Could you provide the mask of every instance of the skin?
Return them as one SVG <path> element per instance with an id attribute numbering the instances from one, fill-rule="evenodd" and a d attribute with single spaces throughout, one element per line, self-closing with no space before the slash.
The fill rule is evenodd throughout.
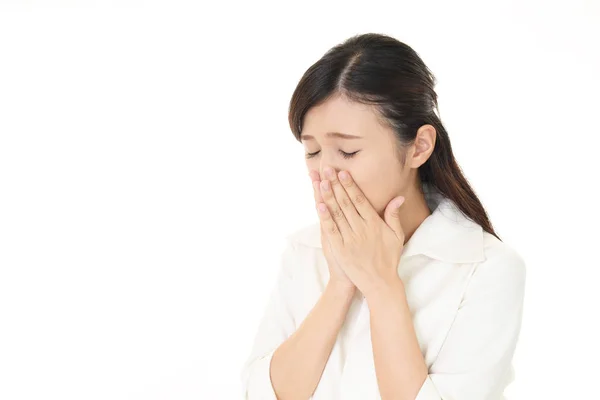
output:
<path id="1" fill-rule="evenodd" d="M 406 200 L 400 212 L 400 220 L 405 232 L 405 238 L 407 242 L 417 228 L 427 216 L 431 214 L 421 190 L 418 175 L 418 168 L 427 161 L 433 151 L 436 137 L 435 127 L 424 124 L 418 131 L 414 143 L 406 148 L 406 161 L 404 165 L 400 165 L 398 145 L 392 129 L 382 124 L 373 107 L 348 101 L 343 96 L 337 96 L 318 106 L 311 108 L 305 116 L 303 130 L 301 139 L 307 154 L 318 152 L 315 156 L 306 158 L 306 165 L 314 180 L 324 179 L 324 169 L 328 166 L 338 172 L 344 169 L 350 173 L 369 201 L 381 217 L 389 202 L 398 196 L 403 196 Z M 326 135 L 330 132 L 335 132 L 357 136 L 360 138 L 352 139 Z M 345 158 L 340 151 L 348 153 L 359 152 L 350 158 Z"/>
<path id="2" fill-rule="evenodd" d="M 330 278 L 326 288 L 312 310 L 295 332 L 275 351 L 271 363 L 271 382 L 279 400 L 309 398 L 316 388 L 346 315 L 354 293 L 359 290 L 369 305 L 371 334 L 377 380 L 382 399 L 414 399 L 427 376 L 428 371 L 420 350 L 412 322 L 403 284 L 397 273 L 397 267 L 404 245 L 425 218 L 431 214 L 421 190 L 417 170 L 430 156 L 435 144 L 435 129 L 428 124 L 419 128 L 416 140 L 406 148 L 406 162 L 402 165 L 399 161 L 397 144 L 392 129 L 383 124 L 372 107 L 351 102 L 340 95 L 309 110 L 305 117 L 302 141 L 308 155 L 306 162 L 313 184 L 315 203 L 320 220 L 323 249 L 329 268 Z M 340 152 L 358 152 L 349 159 Z"/>
<path id="3" fill-rule="evenodd" d="M 428 369 L 422 356 L 412 321 L 403 284 L 397 272 L 397 268 L 404 245 L 405 237 L 399 217 L 404 197 L 395 198 L 385 207 L 383 219 L 366 199 L 365 195 L 347 171 L 342 171 L 337 175 L 327 166 L 324 173 L 329 179 L 323 180 L 320 185 L 322 202 L 317 203 L 323 232 L 330 247 L 331 256 L 346 276 L 364 295 L 370 311 L 371 337 L 375 368 L 381 399 L 415 399 L 428 374 Z"/>

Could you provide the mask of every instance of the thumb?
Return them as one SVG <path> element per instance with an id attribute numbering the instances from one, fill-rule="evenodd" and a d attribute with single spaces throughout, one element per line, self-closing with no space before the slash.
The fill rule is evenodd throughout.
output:
<path id="1" fill-rule="evenodd" d="M 402 195 L 389 202 L 385 210 L 384 215 L 384 219 L 386 223 L 395 233 L 398 238 L 403 238 L 404 234 L 400 221 L 399 214 L 399 210 L 405 199 Z"/>

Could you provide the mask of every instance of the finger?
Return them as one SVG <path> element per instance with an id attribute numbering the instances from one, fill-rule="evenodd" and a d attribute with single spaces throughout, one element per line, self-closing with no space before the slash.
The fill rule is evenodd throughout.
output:
<path id="1" fill-rule="evenodd" d="M 395 233 L 399 240 L 402 240 L 402 244 L 404 241 L 404 232 L 400 220 L 400 215 L 399 211 L 401 206 L 404 202 L 405 198 L 403 196 L 399 196 L 390 201 L 387 206 L 384 213 L 384 219 L 387 224 Z"/>
<path id="2" fill-rule="evenodd" d="M 311 170 L 308 175 L 311 177 L 313 189 L 313 193 L 315 202 L 315 208 L 318 214 L 318 204 L 323 202 L 323 200 L 320 191 L 320 175 L 317 171 Z M 323 229 L 323 224 L 320 217 L 320 223 L 319 223 L 321 234 L 321 241 L 324 252 L 325 250 L 325 246 L 329 246 L 325 233 Z"/>
<path id="3" fill-rule="evenodd" d="M 313 194 L 315 202 L 315 208 L 318 203 L 323 202 L 322 195 L 321 197 L 320 190 L 320 178 L 319 173 L 312 170 L 309 174 L 311 178 L 312 182 L 313 190 Z"/>
<path id="4" fill-rule="evenodd" d="M 330 251 L 330 246 L 327 235 L 326 234 L 323 227 L 323 223 L 319 222 L 320 227 L 320 231 L 321 239 L 322 250 L 326 253 Z"/>
<path id="5" fill-rule="evenodd" d="M 342 236 L 347 236 L 353 231 L 341 208 L 337 202 L 332 189 L 330 180 L 325 179 L 320 182 L 321 195 L 324 203 L 327 207 L 333 221 L 337 226 Z"/>
<path id="6" fill-rule="evenodd" d="M 337 203 L 341 209 L 354 232 L 357 232 L 361 225 L 364 224 L 364 220 L 358 212 L 345 189 L 339 180 L 337 175 L 332 167 L 325 167 L 324 172 L 327 179 L 331 182 L 331 186 Z"/>
<path id="7" fill-rule="evenodd" d="M 323 202 L 323 200 L 320 191 L 320 181 L 313 181 L 313 186 L 315 205 L 316 205 L 321 202 Z"/>
<path id="8" fill-rule="evenodd" d="M 343 243 L 342 235 L 336 222 L 329 211 L 328 207 L 325 203 L 321 202 L 317 204 L 317 206 L 322 232 L 325 236 L 325 240 L 323 245 L 327 245 L 330 243 L 335 246 L 341 246 Z"/>
<path id="9" fill-rule="evenodd" d="M 317 209 L 317 213 L 318 213 L 318 208 L 317 208 L 318 204 L 323 202 L 323 200 L 320 191 L 320 175 L 317 171 L 311 170 L 309 174 L 310 178 L 311 177 L 313 189 L 313 194 L 315 202 L 315 209 Z M 325 235 L 323 231 L 323 225 L 320 221 L 321 235 L 321 237 L 325 239 Z"/>
<path id="10" fill-rule="evenodd" d="M 340 171 L 339 176 L 340 181 L 352 202 L 355 208 L 363 218 L 373 220 L 380 217 L 377 212 L 368 200 L 362 191 L 355 182 L 348 171 Z"/>
<path id="11" fill-rule="evenodd" d="M 311 179 L 311 181 L 320 181 L 320 175 L 317 171 L 313 170 L 310 170 L 309 173 L 309 175 Z"/>

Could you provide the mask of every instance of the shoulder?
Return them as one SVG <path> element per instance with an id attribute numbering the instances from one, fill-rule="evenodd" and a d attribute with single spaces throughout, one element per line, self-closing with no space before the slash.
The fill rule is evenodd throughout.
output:
<path id="1" fill-rule="evenodd" d="M 472 279 L 478 284 L 499 289 L 509 287 L 515 290 L 522 289 L 525 283 L 526 275 L 526 262 L 519 252 L 512 246 L 500 240 L 493 235 L 484 231 L 483 234 L 483 250 L 485 259 L 477 264 L 474 270 Z"/>
<path id="2" fill-rule="evenodd" d="M 483 234 L 483 241 L 485 260 L 481 263 L 486 266 L 495 265 L 505 265 L 507 269 L 511 269 L 516 273 L 525 273 L 525 260 L 515 248 L 509 244 L 500 240 L 492 234 L 484 231 Z"/>

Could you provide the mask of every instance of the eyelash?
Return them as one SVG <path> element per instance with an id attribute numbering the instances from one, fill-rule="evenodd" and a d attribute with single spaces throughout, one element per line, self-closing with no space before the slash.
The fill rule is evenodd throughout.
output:
<path id="1" fill-rule="evenodd" d="M 347 153 L 341 150 L 339 151 L 344 158 L 349 159 L 355 156 L 355 155 L 361 150 L 350 153 Z M 305 157 L 309 159 L 315 157 L 320 151 L 319 151 L 312 153 L 307 153 Z"/>

